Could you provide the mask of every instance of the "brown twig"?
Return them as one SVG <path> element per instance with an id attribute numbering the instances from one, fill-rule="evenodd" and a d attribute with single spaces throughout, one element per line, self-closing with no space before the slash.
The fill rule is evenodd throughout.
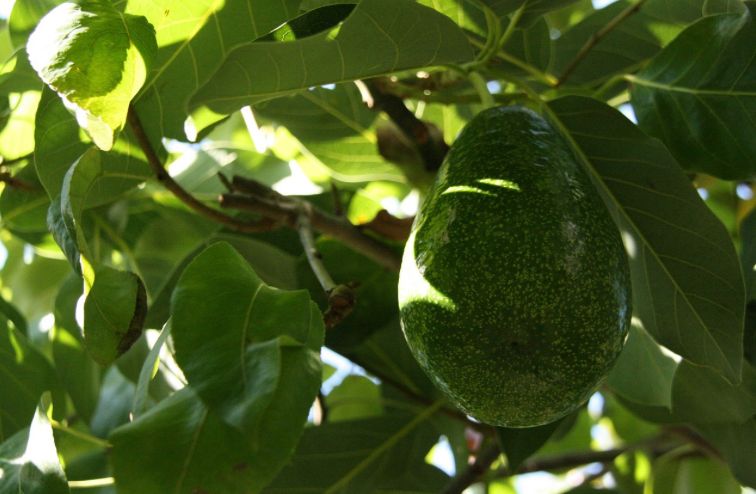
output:
<path id="1" fill-rule="evenodd" d="M 4 183 L 8 186 L 14 188 L 25 191 L 30 192 L 37 190 L 37 189 L 34 185 L 23 180 L 17 178 L 13 176 L 8 172 L 0 172 L 0 182 Z"/>
<path id="2" fill-rule="evenodd" d="M 498 444 L 494 444 L 478 455 L 474 462 L 466 469 L 449 482 L 450 483 L 443 489 L 442 494 L 460 494 L 468 487 L 474 483 L 485 474 L 494 462 L 499 456 L 501 452 Z"/>
<path id="3" fill-rule="evenodd" d="M 374 238 L 367 235 L 349 222 L 346 218 L 333 215 L 319 209 L 312 207 L 307 212 L 312 228 L 322 233 L 327 234 L 374 260 L 381 265 L 395 271 L 399 269 L 401 262 L 400 255 L 393 249 Z M 221 207 L 260 214 L 278 223 L 292 228 L 296 228 L 298 217 L 301 210 L 301 200 L 281 195 L 259 183 L 243 178 L 245 194 L 222 194 L 221 199 Z M 236 186 L 242 182 L 235 176 L 232 183 Z"/>
<path id="4" fill-rule="evenodd" d="M 557 471 L 569 469 L 592 463 L 608 463 L 613 461 L 618 457 L 623 454 L 639 450 L 645 450 L 655 457 L 662 455 L 680 446 L 680 442 L 671 442 L 668 435 L 663 433 L 647 440 L 628 444 L 621 447 L 604 450 L 571 452 L 559 455 L 532 458 L 526 461 L 514 471 L 504 467 L 497 469 L 494 474 L 495 477 L 505 477 L 541 471 Z"/>
<path id="5" fill-rule="evenodd" d="M 429 171 L 434 171 L 439 169 L 450 147 L 440 138 L 435 138 L 432 133 L 428 124 L 419 119 L 406 106 L 401 98 L 385 90 L 381 81 L 377 79 L 363 81 L 373 100 L 373 107 L 386 113 L 394 123 L 415 146 L 422 158 L 425 169 Z"/>
<path id="6" fill-rule="evenodd" d="M 271 222 L 264 219 L 259 222 L 249 222 L 240 220 L 208 206 L 194 197 L 172 178 L 163 165 L 147 135 L 135 110 L 131 108 L 128 114 L 129 125 L 158 181 L 160 182 L 182 202 L 195 211 L 213 220 L 237 231 L 249 233 L 271 230 Z"/>
<path id="7" fill-rule="evenodd" d="M 609 22 L 601 29 L 593 34 L 584 44 L 573 59 L 567 66 L 557 81 L 555 87 L 563 85 L 572 74 L 578 66 L 601 40 L 626 20 L 641 9 L 646 0 L 638 0 L 629 6 L 621 12 Z"/>

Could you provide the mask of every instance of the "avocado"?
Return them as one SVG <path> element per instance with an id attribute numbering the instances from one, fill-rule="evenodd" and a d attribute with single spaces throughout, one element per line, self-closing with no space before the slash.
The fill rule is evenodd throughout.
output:
<path id="1" fill-rule="evenodd" d="M 411 352 L 432 380 L 465 413 L 486 424 L 510 427 L 532 427 L 555 421 L 584 404 L 606 375 L 623 347 L 631 317 L 631 289 L 628 262 L 619 232 L 590 179 L 563 138 L 542 117 L 525 107 L 511 106 L 484 110 L 471 120 L 453 144 L 417 216 L 405 248 L 399 280 L 399 302 L 402 327 Z"/>

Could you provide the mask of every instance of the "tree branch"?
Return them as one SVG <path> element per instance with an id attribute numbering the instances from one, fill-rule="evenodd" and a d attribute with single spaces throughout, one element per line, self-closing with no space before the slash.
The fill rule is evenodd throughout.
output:
<path id="1" fill-rule="evenodd" d="M 12 176 L 9 172 L 0 172 L 0 182 L 5 183 L 7 186 L 21 190 L 29 192 L 36 190 L 36 187 L 32 184 L 25 181 Z"/>
<path id="2" fill-rule="evenodd" d="M 573 60 L 569 63 L 556 83 L 556 87 L 563 85 L 572 74 L 577 67 L 601 40 L 626 20 L 641 9 L 646 0 L 638 0 L 629 6 L 621 12 L 609 22 L 605 26 L 590 37 L 581 48 Z"/>
<path id="3" fill-rule="evenodd" d="M 302 201 L 295 198 L 284 196 L 255 181 L 234 176 L 232 183 L 236 190 L 245 194 L 231 193 L 222 195 L 220 200 L 221 207 L 260 214 L 278 223 L 292 228 L 296 228 Z M 374 238 L 367 235 L 349 222 L 346 218 L 334 215 L 313 207 L 308 207 L 307 212 L 312 228 L 328 235 L 342 242 L 374 260 L 381 265 L 397 272 L 401 264 L 401 258 L 398 252 Z"/>
<path id="4" fill-rule="evenodd" d="M 245 222 L 224 213 L 205 204 L 194 197 L 172 178 L 163 165 L 147 136 L 135 110 L 131 107 L 128 114 L 128 123 L 158 181 L 160 182 L 182 202 L 190 208 L 206 217 L 235 230 L 248 233 L 267 231 L 271 229 L 271 224 L 267 219 L 257 223 Z"/>
<path id="5" fill-rule="evenodd" d="M 222 180 L 225 186 L 243 194 L 227 193 L 220 197 L 220 207 L 259 214 L 264 217 L 258 221 L 245 221 L 222 212 L 203 203 L 189 193 L 168 174 L 146 134 L 136 112 L 132 108 L 128 115 L 128 122 L 145 156 L 157 179 L 182 202 L 198 213 L 231 229 L 245 233 L 256 233 L 268 231 L 282 225 L 296 229 L 298 216 L 303 201 L 281 195 L 259 182 L 235 176 L 232 181 Z M 401 263 L 401 257 L 397 252 L 376 239 L 365 234 L 343 217 L 335 216 L 313 207 L 307 211 L 313 228 L 327 234 L 349 246 L 387 268 L 398 271 Z"/>
<path id="6" fill-rule="evenodd" d="M 493 444 L 477 456 L 474 462 L 465 470 L 453 479 L 444 489 L 441 494 L 460 494 L 468 487 L 474 483 L 485 474 L 494 462 L 499 456 L 501 452 L 500 448 L 498 444 Z"/>
<path id="7" fill-rule="evenodd" d="M 570 452 L 565 454 L 535 458 L 526 461 L 514 471 L 504 467 L 497 469 L 494 474 L 495 477 L 505 477 L 542 471 L 555 471 L 569 469 L 592 463 L 608 463 L 613 461 L 622 454 L 645 448 L 653 456 L 660 456 L 680 446 L 680 442 L 670 442 L 668 435 L 663 433 L 647 440 L 629 444 L 616 448 L 606 450 Z"/>
<path id="8" fill-rule="evenodd" d="M 434 171 L 439 169 L 449 149 L 442 137 L 434 137 L 428 124 L 417 118 L 405 105 L 401 98 L 385 90 L 383 82 L 378 79 L 363 81 L 373 100 L 372 107 L 383 111 L 415 146 L 423 161 L 424 166 L 427 171 Z"/>
<path id="9" fill-rule="evenodd" d="M 351 284 L 336 284 L 328 272 L 316 247 L 310 221 L 312 206 L 308 203 L 303 203 L 297 221 L 297 228 L 302 246 L 309 264 L 312 270 L 328 297 L 328 308 L 324 314 L 324 321 L 326 328 L 333 328 L 350 314 L 357 300 Z"/>

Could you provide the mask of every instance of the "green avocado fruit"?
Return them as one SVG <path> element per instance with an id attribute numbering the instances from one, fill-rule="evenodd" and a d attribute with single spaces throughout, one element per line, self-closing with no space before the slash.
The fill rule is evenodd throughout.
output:
<path id="1" fill-rule="evenodd" d="M 613 365 L 624 344 L 631 319 L 631 289 L 628 263 L 620 234 L 592 182 L 563 138 L 538 114 L 521 106 L 497 107 L 481 112 L 467 125 L 452 146 L 416 218 L 404 252 L 399 283 L 399 303 L 403 332 L 416 359 L 433 381 L 464 412 L 482 422 L 496 426 L 531 427 L 553 422 L 583 405 Z"/>

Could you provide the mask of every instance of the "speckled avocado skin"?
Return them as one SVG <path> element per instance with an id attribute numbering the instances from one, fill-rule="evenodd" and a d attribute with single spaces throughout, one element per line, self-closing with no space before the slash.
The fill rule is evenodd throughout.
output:
<path id="1" fill-rule="evenodd" d="M 520 106 L 492 108 L 477 115 L 455 141 L 416 219 L 404 253 L 399 284 L 399 301 L 403 331 L 413 354 L 432 380 L 466 413 L 483 422 L 496 426 L 529 427 L 551 422 L 575 410 L 586 401 L 610 369 L 624 344 L 631 317 L 631 293 L 628 263 L 618 230 L 591 181 L 562 137 L 539 114 Z"/>

